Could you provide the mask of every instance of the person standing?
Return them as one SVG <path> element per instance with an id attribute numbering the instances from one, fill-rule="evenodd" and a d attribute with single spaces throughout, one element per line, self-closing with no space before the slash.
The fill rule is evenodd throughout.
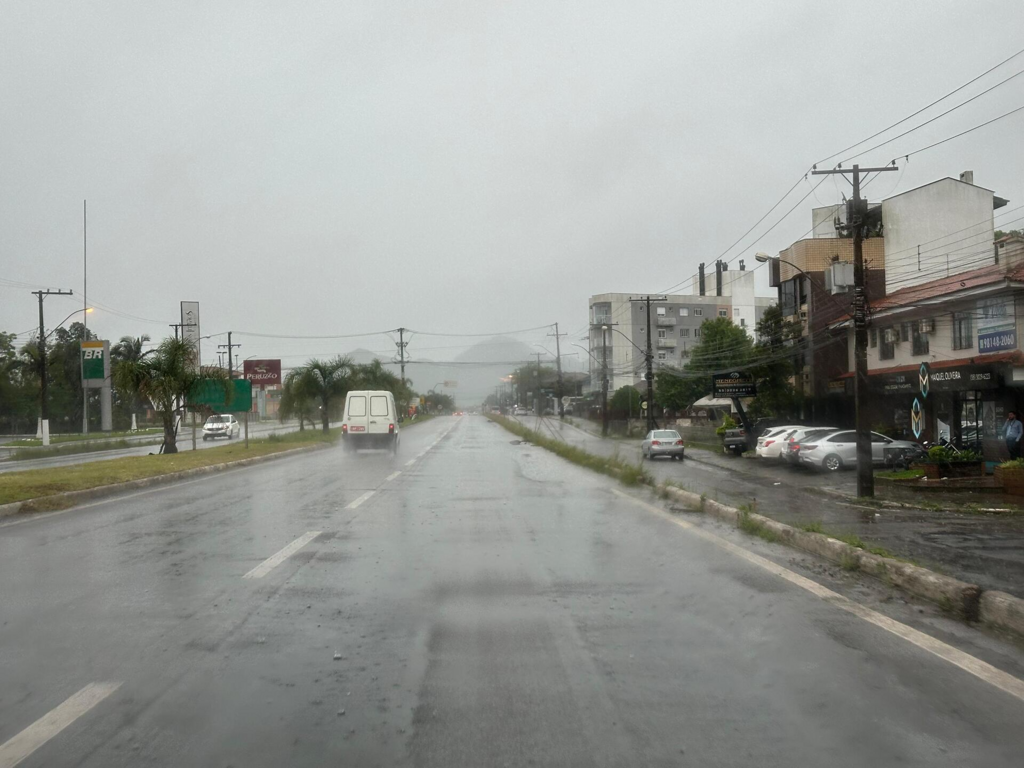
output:
<path id="1" fill-rule="evenodd" d="M 1024 435 L 1024 425 L 1017 417 L 1016 412 L 1010 411 L 1007 415 L 1007 420 L 1004 429 L 1004 436 L 1011 461 L 1020 458 L 1021 454 L 1021 440 Z"/>

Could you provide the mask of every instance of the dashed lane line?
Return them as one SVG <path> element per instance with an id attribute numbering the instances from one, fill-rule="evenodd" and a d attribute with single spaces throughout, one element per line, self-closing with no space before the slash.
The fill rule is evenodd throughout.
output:
<path id="1" fill-rule="evenodd" d="M 87 685 L 55 708 L 0 746 L 0 768 L 13 768 L 63 730 L 109 696 L 120 687 L 121 682 L 95 682 Z"/>
<path id="2" fill-rule="evenodd" d="M 375 494 L 376 490 L 371 490 L 366 492 L 351 502 L 346 507 L 346 509 L 356 509 Z"/>
<path id="3" fill-rule="evenodd" d="M 251 579 L 258 579 L 262 578 L 296 552 L 321 534 L 321 531 L 309 531 L 292 542 L 245 574 L 242 578 Z"/>

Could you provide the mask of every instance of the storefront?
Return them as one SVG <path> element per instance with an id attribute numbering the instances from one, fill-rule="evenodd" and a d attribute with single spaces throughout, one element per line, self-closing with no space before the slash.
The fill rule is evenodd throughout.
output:
<path id="1" fill-rule="evenodd" d="M 1011 374 L 1011 361 L 1006 355 L 986 356 L 990 361 L 973 360 L 943 361 L 872 372 L 869 376 L 869 400 L 867 406 L 873 428 L 903 439 L 927 441 L 935 444 L 946 438 L 956 446 L 980 452 L 990 463 L 1008 458 L 1002 434 L 1007 413 L 1013 409 L 1019 413 L 1024 400 L 1020 384 Z M 847 388 L 852 391 L 852 373 L 836 380 L 848 382 Z M 834 388 L 838 395 L 838 382 Z"/>

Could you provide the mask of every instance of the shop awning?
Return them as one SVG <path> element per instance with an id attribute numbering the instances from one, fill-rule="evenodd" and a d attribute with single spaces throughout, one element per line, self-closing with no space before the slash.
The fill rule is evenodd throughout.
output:
<path id="1" fill-rule="evenodd" d="M 963 366 L 1003 363 L 1014 365 L 1024 365 L 1024 354 L 1019 349 L 1005 352 L 948 360 L 938 360 L 922 361 L 911 364 L 879 369 L 869 370 L 869 376 L 879 376 L 902 373 L 917 372 L 922 362 L 927 362 L 930 369 L 938 369 Z M 853 378 L 855 372 L 851 371 L 840 375 L 837 379 Z"/>

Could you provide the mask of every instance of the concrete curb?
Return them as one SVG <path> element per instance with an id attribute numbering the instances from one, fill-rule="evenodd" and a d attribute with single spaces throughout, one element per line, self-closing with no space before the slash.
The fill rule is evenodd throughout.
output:
<path id="1" fill-rule="evenodd" d="M 823 534 L 804 531 L 755 513 L 748 513 L 749 519 L 775 535 L 781 542 L 846 566 L 854 565 L 856 569 L 875 576 L 900 589 L 933 602 L 969 621 L 974 621 L 1015 634 L 1019 638 L 1024 639 L 1024 600 L 996 590 L 983 591 L 980 586 L 964 582 L 909 563 L 876 555 Z M 669 497 L 693 509 L 709 513 L 735 526 L 743 513 L 737 509 L 668 485 L 666 491 Z"/>
<path id="2" fill-rule="evenodd" d="M 21 501 L 0 505 L 0 518 L 22 513 L 70 508 L 86 502 L 116 496 L 129 491 L 172 483 L 182 480 L 231 469 L 244 467 L 305 452 L 320 450 L 330 447 L 331 443 L 316 443 L 270 454 L 207 466 L 92 488 L 49 495 Z"/>

